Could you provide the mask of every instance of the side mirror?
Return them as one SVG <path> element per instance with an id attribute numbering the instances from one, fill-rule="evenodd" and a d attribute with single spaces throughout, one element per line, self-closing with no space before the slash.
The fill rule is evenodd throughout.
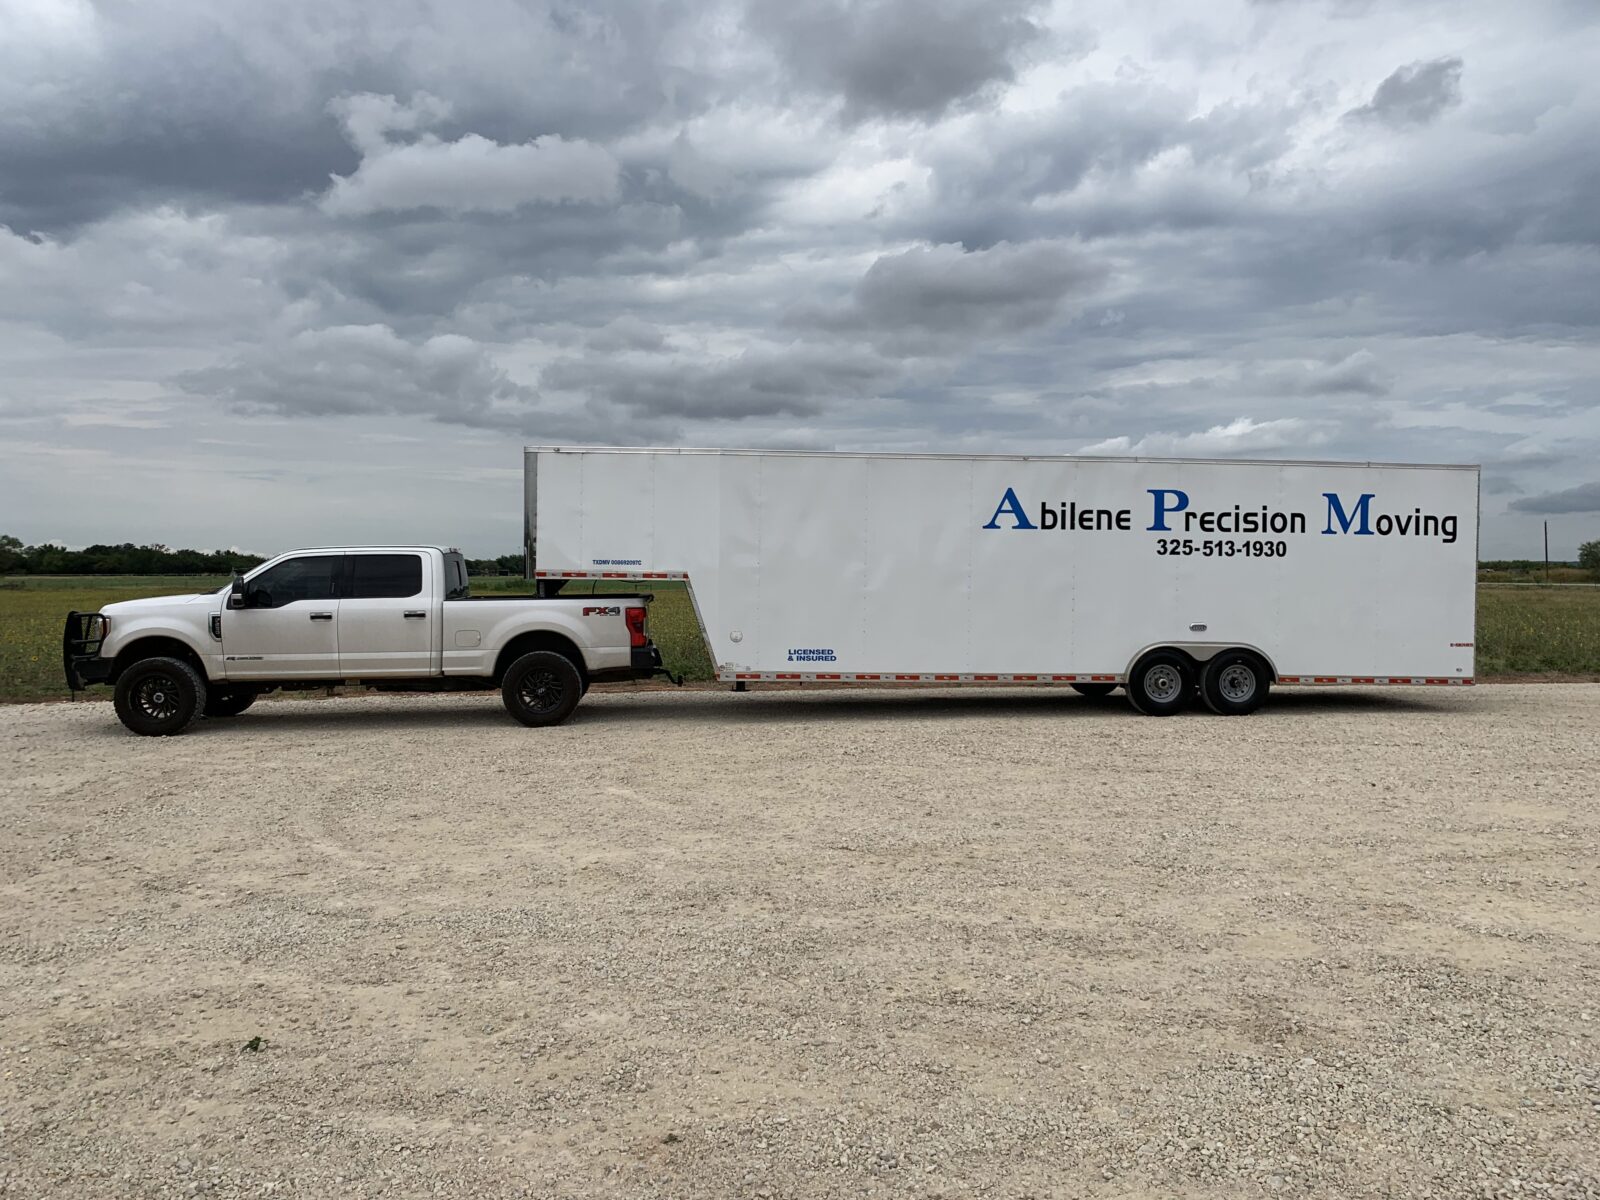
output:
<path id="1" fill-rule="evenodd" d="M 241 571 L 235 570 L 232 575 L 232 579 L 227 602 L 228 609 L 240 609 L 247 606 L 245 591 L 245 582 Z"/>

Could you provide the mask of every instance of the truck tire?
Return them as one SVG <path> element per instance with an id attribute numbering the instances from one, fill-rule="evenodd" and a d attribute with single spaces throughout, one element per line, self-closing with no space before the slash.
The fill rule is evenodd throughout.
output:
<path id="1" fill-rule="evenodd" d="M 507 711 L 517 720 L 527 726 L 540 727 L 559 724 L 569 716 L 581 698 L 584 690 L 582 677 L 576 666 L 564 655 L 551 651 L 534 651 L 517 658 L 505 672 L 502 684 L 502 698 Z"/>
<path id="2" fill-rule="evenodd" d="M 179 659 L 167 657 L 153 657 L 136 661 L 121 672 L 114 687 L 114 706 L 119 719 L 130 731 L 143 736 L 170 736 L 180 733 L 202 712 L 207 702 L 206 682 L 193 667 Z"/>
<path id="3" fill-rule="evenodd" d="M 1183 654 L 1169 650 L 1157 650 L 1144 655 L 1129 673 L 1125 689 L 1131 704 L 1141 714 L 1153 716 L 1170 716 L 1185 710 L 1192 702 L 1195 686 L 1195 674 L 1192 662 Z"/>
<path id="4" fill-rule="evenodd" d="M 1074 683 L 1070 685 L 1073 690 L 1086 697 L 1093 699 L 1103 698 L 1111 694 L 1117 685 L 1110 683 Z"/>
<path id="5" fill-rule="evenodd" d="M 240 715 L 254 703 L 258 695 L 256 691 L 250 688 L 228 688 L 224 689 L 209 689 L 203 712 L 206 718 L 230 718 Z"/>
<path id="6" fill-rule="evenodd" d="M 1201 695 L 1207 707 L 1217 715 L 1232 716 L 1246 715 L 1258 709 L 1266 700 L 1270 684 L 1270 672 L 1259 656 L 1244 650 L 1229 650 L 1216 655 L 1206 663 L 1201 675 Z"/>

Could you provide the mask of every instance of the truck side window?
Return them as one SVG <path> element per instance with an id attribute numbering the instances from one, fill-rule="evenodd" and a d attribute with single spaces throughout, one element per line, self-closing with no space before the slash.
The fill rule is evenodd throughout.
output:
<path id="1" fill-rule="evenodd" d="M 469 591 L 463 556 L 453 552 L 445 554 L 443 558 L 446 590 L 444 600 L 455 600 L 469 598 Z"/>
<path id="2" fill-rule="evenodd" d="M 350 556 L 350 583 L 347 598 L 354 599 L 381 598 L 403 598 L 418 595 L 422 589 L 422 561 L 417 554 L 358 554 Z"/>
<path id="3" fill-rule="evenodd" d="M 334 596 L 334 582 L 344 558 L 336 554 L 292 558 L 278 564 L 252 579 L 247 586 L 252 608 L 277 608 L 301 600 L 327 600 Z"/>

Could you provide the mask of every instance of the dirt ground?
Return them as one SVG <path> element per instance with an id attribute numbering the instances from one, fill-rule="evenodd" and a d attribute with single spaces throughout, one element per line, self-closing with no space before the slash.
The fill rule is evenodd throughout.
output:
<path id="1" fill-rule="evenodd" d="M 658 1197 L 1600 1196 L 1600 686 L 1510 686 L 1453 691 L 1282 691 L 1255 717 L 1149 719 L 1068 693 L 594 692 L 566 727 L 527 731 L 485 697 L 268 701 L 169 741 L 127 736 L 105 703 L 0 707 L 0 1196 L 15 1197 L 295 1196 Z"/>

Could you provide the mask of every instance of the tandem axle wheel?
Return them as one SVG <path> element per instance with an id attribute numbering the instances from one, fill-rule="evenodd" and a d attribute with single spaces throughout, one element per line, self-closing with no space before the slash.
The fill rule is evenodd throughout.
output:
<path id="1" fill-rule="evenodd" d="M 1129 673 L 1126 688 L 1130 703 L 1137 711 L 1150 716 L 1172 716 L 1187 709 L 1197 699 L 1217 715 L 1231 716 L 1246 715 L 1257 710 L 1266 700 L 1273 673 L 1259 654 L 1242 648 L 1223 650 L 1201 664 L 1176 648 L 1160 648 L 1142 656 Z"/>

